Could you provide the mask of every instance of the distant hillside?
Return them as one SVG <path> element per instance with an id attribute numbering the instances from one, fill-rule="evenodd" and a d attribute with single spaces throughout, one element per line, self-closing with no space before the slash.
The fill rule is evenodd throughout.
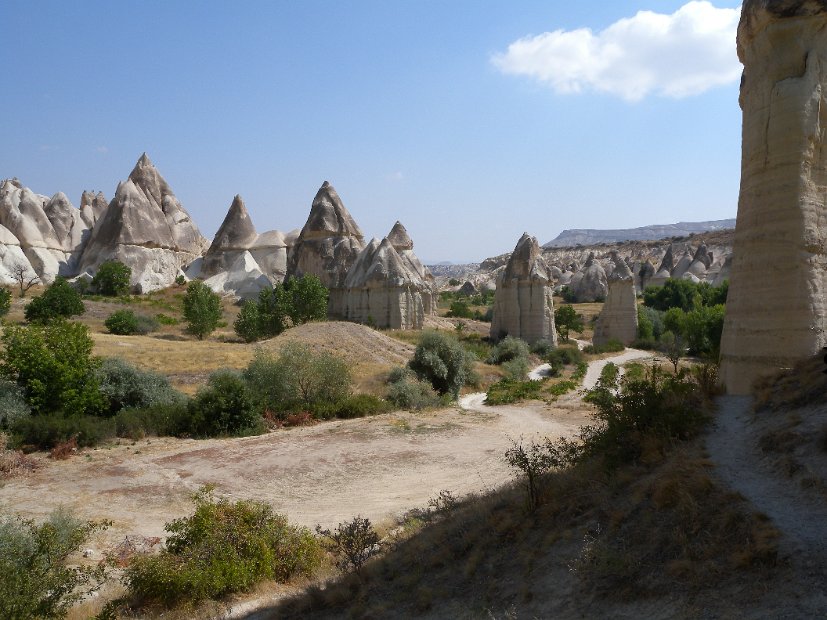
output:
<path id="1" fill-rule="evenodd" d="M 735 219 L 722 220 L 699 222 L 681 222 L 674 224 L 645 226 L 640 228 L 611 230 L 579 229 L 564 230 L 553 240 L 545 244 L 543 248 L 562 247 L 570 247 L 578 244 L 587 245 L 634 240 L 638 241 L 662 239 L 677 236 L 682 237 L 694 233 L 701 233 L 725 229 L 735 228 Z"/>

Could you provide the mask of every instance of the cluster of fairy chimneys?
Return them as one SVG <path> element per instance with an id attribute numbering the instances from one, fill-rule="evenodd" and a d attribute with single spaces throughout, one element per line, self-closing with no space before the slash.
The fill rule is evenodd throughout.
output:
<path id="1" fill-rule="evenodd" d="M 286 233 L 275 230 L 258 234 L 241 197 L 237 195 L 212 243 L 208 242 L 145 153 L 126 180 L 119 184 L 113 199 L 108 204 L 103 194 L 84 192 L 79 210 L 61 192 L 51 198 L 35 194 L 15 179 L 0 182 L 0 284 L 14 283 L 19 272 L 48 284 L 57 276 L 90 278 L 104 260 L 117 259 L 132 269 L 132 287 L 139 293 L 171 286 L 180 276 L 203 279 L 213 290 L 247 299 L 289 276 L 316 275 L 330 290 L 330 315 L 392 328 L 422 328 L 424 317 L 436 311 L 436 291 L 430 274 L 413 252 L 413 243 L 403 225 L 397 221 L 387 237 L 364 244 L 363 234 L 331 185 L 325 181 L 312 203 L 310 214 L 303 230 Z"/>

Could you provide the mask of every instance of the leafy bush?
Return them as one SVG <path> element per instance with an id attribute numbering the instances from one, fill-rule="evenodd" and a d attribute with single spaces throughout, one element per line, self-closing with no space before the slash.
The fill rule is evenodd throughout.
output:
<path id="1" fill-rule="evenodd" d="M 107 260 L 100 265 L 91 282 L 91 286 L 98 294 L 106 296 L 118 296 L 127 294 L 129 292 L 131 273 L 131 268 L 118 260 Z"/>
<path id="2" fill-rule="evenodd" d="M 322 555 L 320 545 L 308 529 L 289 524 L 285 516 L 274 513 L 269 505 L 260 502 L 215 500 L 208 488 L 200 491 L 195 497 L 194 515 L 169 522 L 164 527 L 169 534 L 163 550 L 157 555 L 137 556 L 126 570 L 125 581 L 130 594 L 144 603 L 158 603 L 169 607 L 184 602 L 192 603 L 250 589 L 258 582 L 270 579 L 283 582 L 296 575 L 310 575 L 319 567 Z"/>
<path id="3" fill-rule="evenodd" d="M 561 346 L 551 351 L 546 359 L 550 366 L 550 376 L 558 376 L 566 365 L 573 365 L 583 361 L 583 355 L 577 346 Z"/>
<path id="4" fill-rule="evenodd" d="M 138 329 L 138 319 L 132 310 L 118 310 L 110 315 L 103 323 L 110 333 L 118 335 L 133 335 L 137 333 Z"/>
<path id="5" fill-rule="evenodd" d="M 414 373 L 408 369 L 399 368 L 392 370 L 388 387 L 387 399 L 399 408 L 410 410 L 419 410 L 438 406 L 441 402 L 440 396 L 433 388 L 430 382 L 418 379 Z"/>
<path id="6" fill-rule="evenodd" d="M 183 315 L 187 325 L 187 332 L 193 334 L 200 340 L 214 331 L 217 327 L 222 317 L 221 302 L 220 297 L 202 282 L 194 281 L 189 283 L 183 299 Z"/>
<path id="7" fill-rule="evenodd" d="M 488 389 L 486 396 L 486 404 L 493 405 L 498 405 L 509 404 L 525 400 L 536 399 L 541 399 L 544 385 L 542 381 L 524 381 L 507 378 L 499 381 L 491 385 Z"/>
<path id="8" fill-rule="evenodd" d="M 343 572 L 355 571 L 358 575 L 365 563 L 372 557 L 381 553 L 381 545 L 379 535 L 373 527 L 369 519 L 358 516 L 349 522 L 339 523 L 335 530 L 324 529 L 317 525 L 316 532 L 327 539 L 327 548 L 337 556 L 336 566 Z"/>
<path id="9" fill-rule="evenodd" d="M 413 359 L 409 362 L 409 366 L 417 375 L 420 379 L 429 381 L 434 388 L 441 394 L 449 394 L 456 399 L 462 386 L 473 376 L 473 355 L 467 352 L 456 339 L 446 334 L 433 331 L 428 331 L 423 334 L 415 350 Z"/>
<path id="10" fill-rule="evenodd" d="M 256 434 L 264 431 L 263 419 L 254 405 L 246 384 L 239 373 L 227 370 L 220 370 L 211 374 L 206 385 L 200 389 L 188 405 L 188 409 L 193 419 L 193 431 L 200 436 L 226 436 Z"/>
<path id="11" fill-rule="evenodd" d="M 130 408 L 144 408 L 163 403 L 171 404 L 184 402 L 186 397 L 172 388 L 165 376 L 158 373 L 138 369 L 121 359 L 117 358 L 109 358 L 104 360 L 100 367 L 95 371 L 100 386 L 100 390 L 108 402 L 107 412 L 113 414 L 123 409 Z"/>
<path id="12" fill-rule="evenodd" d="M 11 620 L 35 618 L 64 618 L 73 605 L 97 590 L 103 583 L 105 576 L 105 565 L 73 567 L 66 566 L 67 557 L 79 550 L 92 534 L 106 528 L 108 523 L 81 522 L 65 511 L 57 510 L 44 523 L 37 525 L 32 521 L 5 516 L 0 518 L 0 617 Z"/>
<path id="13" fill-rule="evenodd" d="M 18 385 L 11 381 L 0 379 L 0 430 L 8 429 L 12 425 L 19 419 L 29 416 L 31 412 L 30 408 L 26 402 L 22 391 Z"/>
<path id="14" fill-rule="evenodd" d="M 528 359 L 524 357 L 519 357 L 503 363 L 501 366 L 508 378 L 516 380 L 525 380 L 529 371 L 529 366 Z"/>
<path id="15" fill-rule="evenodd" d="M 80 295 L 64 278 L 58 277 L 44 292 L 44 293 L 27 304 L 24 310 L 25 319 L 30 322 L 45 323 L 61 317 L 67 318 L 85 313 L 85 308 Z"/>
<path id="16" fill-rule="evenodd" d="M 321 404 L 316 407 L 313 412 L 316 417 L 324 419 L 336 418 L 343 419 L 351 419 L 375 415 L 386 412 L 390 410 L 389 404 L 385 401 L 373 395 L 367 394 L 356 394 L 345 398 L 333 404 Z"/>
<path id="17" fill-rule="evenodd" d="M 546 440 L 540 444 L 532 442 L 524 447 L 522 441 L 518 443 L 512 441 L 512 445 L 505 453 L 505 461 L 513 468 L 523 473 L 526 477 L 526 481 L 528 510 L 532 512 L 538 508 L 542 500 L 542 488 L 539 483 L 542 476 L 552 469 L 564 466 L 569 461 L 569 456 L 564 448 L 571 446 L 566 440 L 561 440 L 557 443 Z"/>
<path id="18" fill-rule="evenodd" d="M 582 315 L 578 314 L 571 305 L 563 305 L 555 310 L 554 317 L 556 330 L 557 329 L 564 341 L 568 341 L 569 337 L 570 331 L 574 331 L 579 333 L 583 331 L 584 327 L 584 323 Z"/>
<path id="19" fill-rule="evenodd" d="M 698 283 L 680 279 L 670 279 L 665 282 L 663 286 L 657 287 L 647 287 L 643 294 L 645 306 L 665 312 L 671 308 L 679 308 L 686 313 L 701 306 L 713 306 L 725 304 L 728 292 L 728 280 L 716 288 L 706 282 Z"/>
<path id="20" fill-rule="evenodd" d="M 290 326 L 294 326 L 312 321 L 326 319 L 327 312 L 328 291 L 317 277 L 309 274 L 298 278 L 291 278 L 283 283 L 276 283 L 272 289 L 261 290 L 257 301 L 250 301 L 245 304 L 234 326 L 237 334 L 246 341 L 250 342 L 260 338 L 272 337 L 281 333 Z"/>
<path id="21" fill-rule="evenodd" d="M 20 418 L 10 427 L 14 445 L 44 450 L 49 450 L 60 444 L 75 438 L 79 447 L 91 447 L 116 436 L 115 423 L 110 419 L 97 416 L 87 416 L 77 415 L 66 417 L 55 415 L 38 415 Z"/>
<path id="22" fill-rule="evenodd" d="M 466 301 L 459 300 L 451 303 L 449 310 L 446 314 L 445 317 L 464 318 L 469 319 L 474 318 L 474 314 L 469 307 Z"/>
<path id="23" fill-rule="evenodd" d="M 252 300 L 248 300 L 243 305 L 233 325 L 235 333 L 246 342 L 253 342 L 257 340 L 261 337 L 261 328 L 260 321 L 259 306 L 257 302 Z"/>
<path id="24" fill-rule="evenodd" d="M 531 347 L 531 353 L 535 354 L 543 358 L 549 355 L 554 349 L 552 343 L 545 339 L 540 339 L 534 343 Z"/>
<path id="25" fill-rule="evenodd" d="M 577 297 L 574 291 L 567 285 L 564 285 L 560 291 L 560 295 L 567 304 L 577 303 Z"/>
<path id="26" fill-rule="evenodd" d="M 154 317 L 139 314 L 136 315 L 137 323 L 137 335 L 145 335 L 153 332 L 159 330 L 159 323 Z"/>
<path id="27" fill-rule="evenodd" d="M 160 314 L 156 314 L 155 318 L 159 324 L 164 325 L 172 326 L 177 324 L 180 322 L 175 317 L 171 317 L 162 313 L 158 313 Z"/>
<path id="28" fill-rule="evenodd" d="M 0 288 L 0 317 L 5 316 L 10 311 L 11 305 L 11 300 L 12 296 L 11 292 L 8 288 L 2 287 L 4 288 Z"/>
<path id="29" fill-rule="evenodd" d="M 184 286 L 187 282 L 187 277 L 182 274 L 180 274 L 176 276 L 175 280 L 175 284 L 179 286 Z"/>
<path id="30" fill-rule="evenodd" d="M 521 358 L 527 359 L 529 354 L 529 348 L 527 343 L 522 339 L 511 336 L 507 336 L 494 347 L 489 358 L 488 362 L 492 364 L 499 364 Z"/>
<path id="31" fill-rule="evenodd" d="M 661 335 L 665 330 L 663 324 L 663 313 L 656 309 L 641 305 L 637 309 L 638 317 L 638 339 L 655 341 L 659 339 Z"/>
<path id="32" fill-rule="evenodd" d="M 91 355 L 93 344 L 86 326 L 59 320 L 44 326 L 5 326 L 1 339 L 5 349 L 0 354 L 0 375 L 16 382 L 22 389 L 26 400 L 35 415 L 59 412 L 67 415 L 84 414 L 96 414 L 103 409 L 104 403 L 94 372 L 100 362 Z"/>
<path id="33" fill-rule="evenodd" d="M 625 350 L 625 345 L 617 339 L 611 339 L 600 345 L 589 345 L 584 348 L 584 353 L 595 354 L 599 354 L 611 352 L 621 352 Z"/>
<path id="34" fill-rule="evenodd" d="M 141 439 L 149 435 L 181 437 L 195 434 L 193 417 L 189 409 L 185 397 L 171 402 L 160 402 L 137 409 L 122 409 L 111 419 L 115 426 L 115 432 L 118 437 L 127 437 L 134 440 Z"/>

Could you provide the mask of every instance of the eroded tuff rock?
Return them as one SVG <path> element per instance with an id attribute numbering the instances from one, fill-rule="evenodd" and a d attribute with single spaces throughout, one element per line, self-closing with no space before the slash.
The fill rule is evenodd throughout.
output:
<path id="1" fill-rule="evenodd" d="M 729 393 L 747 394 L 756 378 L 794 364 L 799 359 L 817 353 L 827 342 L 827 122 L 824 90 L 827 85 L 827 5 L 824 1 L 746 0 L 738 30 L 738 55 L 744 66 L 739 102 L 743 112 L 741 185 L 729 292 L 721 349 L 721 378 Z"/>
<path id="2" fill-rule="evenodd" d="M 204 283 L 217 293 L 242 299 L 255 299 L 262 290 L 272 288 L 271 281 L 261 270 L 258 264 L 248 250 L 236 254 L 234 262 L 227 268 L 206 279 Z"/>
<path id="3" fill-rule="evenodd" d="M 77 258 L 89 235 L 89 227 L 81 216 L 81 212 L 73 206 L 65 194 L 59 192 L 50 198 L 33 192 L 16 179 L 11 179 L 0 182 L 0 224 L 18 241 L 10 245 L 17 245 L 25 256 L 28 266 L 34 270 L 43 282 L 50 283 L 57 275 L 72 276 L 77 272 Z"/>
<path id="4" fill-rule="evenodd" d="M 553 290 L 549 267 L 542 256 L 541 249 L 536 238 L 524 233 L 518 242 L 506 266 L 497 279 L 492 322 L 490 332 L 491 337 L 496 339 L 509 335 L 521 338 L 532 344 L 539 340 L 544 339 L 556 346 L 557 336 L 554 323 Z"/>
<path id="5" fill-rule="evenodd" d="M 201 277 L 207 279 L 221 272 L 227 271 L 237 260 L 252 248 L 258 237 L 254 226 L 243 200 L 240 195 L 235 195 L 227 214 L 206 253 L 201 264 Z"/>
<path id="6" fill-rule="evenodd" d="M 423 264 L 413 252 L 414 244 L 406 229 L 400 222 L 396 221 L 387 237 L 390 242 L 408 268 L 419 276 L 425 286 L 421 293 L 425 315 L 436 315 L 438 307 L 439 290 L 431 273 Z"/>
<path id="7" fill-rule="evenodd" d="M 346 319 L 363 323 L 373 323 L 378 327 L 398 329 L 422 329 L 425 313 L 422 295 L 430 293 L 430 287 L 399 253 L 387 236 L 381 242 L 375 238 L 363 249 L 350 269 L 343 289 L 332 291 L 330 295 L 340 295 L 341 299 L 337 302 Z"/>
<path id="8" fill-rule="evenodd" d="M 95 226 L 81 257 L 80 271 L 93 274 L 102 262 L 109 259 L 120 260 L 132 268 L 131 284 L 136 291 L 143 293 L 170 286 L 183 269 L 202 255 L 208 244 L 167 183 L 144 152 L 127 180 L 119 184 L 114 197 Z"/>
<path id="9" fill-rule="evenodd" d="M 331 290 L 329 312 L 331 316 L 344 317 L 343 309 L 340 305 L 345 296 L 332 292 L 345 289 L 348 271 L 364 248 L 363 234 L 345 207 L 332 185 L 325 181 L 314 198 L 308 219 L 288 256 L 287 277 L 296 277 L 309 274 L 319 277 L 323 284 Z"/>
<path id="10" fill-rule="evenodd" d="M 638 327 L 636 293 L 633 273 L 625 262 L 618 256 L 617 252 L 612 252 L 612 260 L 615 267 L 608 279 L 608 291 L 605 303 L 595 324 L 593 342 L 595 346 L 601 346 L 612 340 L 617 340 L 628 346 L 636 339 Z"/>
<path id="11" fill-rule="evenodd" d="M 606 272 L 600 262 L 596 260 L 594 253 L 591 253 L 581 271 L 575 274 L 572 278 L 569 287 L 577 302 L 581 303 L 605 300 L 608 288 Z"/>
<path id="12" fill-rule="evenodd" d="M 91 229 L 102 215 L 108 205 L 105 195 L 101 192 L 96 193 L 89 191 L 83 191 L 79 207 L 83 220 Z"/>

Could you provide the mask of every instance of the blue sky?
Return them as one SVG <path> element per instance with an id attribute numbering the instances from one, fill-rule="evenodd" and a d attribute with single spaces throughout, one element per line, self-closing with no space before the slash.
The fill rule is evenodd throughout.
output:
<path id="1" fill-rule="evenodd" d="M 242 194 L 258 231 L 302 227 L 315 192 L 324 180 L 332 182 L 367 238 L 384 236 L 398 218 L 407 226 L 422 260 L 464 262 L 510 251 L 524 230 L 547 242 L 565 228 L 611 228 L 735 217 L 740 169 L 740 117 L 733 17 L 737 2 L 582 0 L 578 2 L 465 0 L 233 2 L 4 0 L 0 55 L 5 85 L 0 104 L 0 178 L 16 176 L 37 193 L 65 192 L 76 205 L 84 189 L 102 190 L 109 199 L 145 150 L 208 238 L 216 232 L 235 194 Z"/>

